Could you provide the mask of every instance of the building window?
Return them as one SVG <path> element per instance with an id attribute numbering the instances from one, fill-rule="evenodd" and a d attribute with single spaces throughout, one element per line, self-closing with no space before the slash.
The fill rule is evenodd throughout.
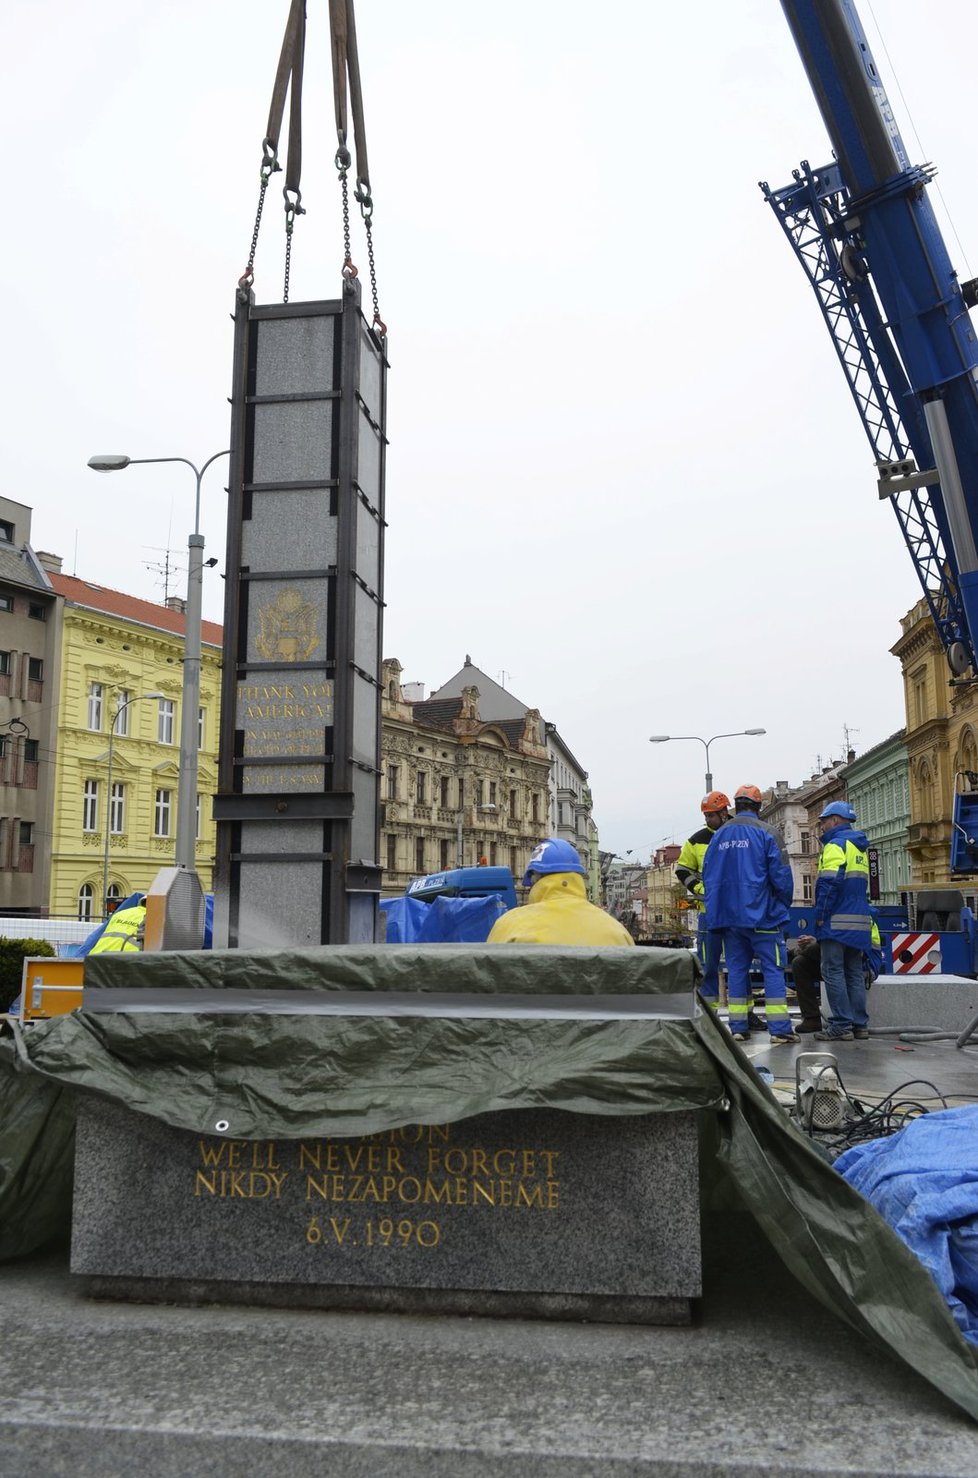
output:
<path id="1" fill-rule="evenodd" d="M 9 675 L 11 671 L 11 655 L 9 651 L 0 651 L 0 675 Z"/>
<path id="2" fill-rule="evenodd" d="M 205 746 L 205 734 L 206 730 L 205 711 L 204 707 L 198 707 L 197 735 L 197 747 L 198 751 L 203 751 Z"/>
<path id="3" fill-rule="evenodd" d="M 445 871 L 450 867 L 450 842 L 443 838 L 440 842 L 440 859 L 439 864 L 440 870 Z"/>
<path id="4" fill-rule="evenodd" d="M 459 776 L 457 784 L 457 804 L 459 811 L 464 807 L 465 789 L 465 783 L 463 778 Z"/>
<path id="5" fill-rule="evenodd" d="M 36 763 L 39 759 L 39 740 L 27 739 L 24 742 L 24 757 L 26 762 L 31 762 Z"/>
<path id="6" fill-rule="evenodd" d="M 489 782 L 488 804 L 494 806 L 497 804 L 497 782 Z"/>
<path id="7" fill-rule="evenodd" d="M 33 834 L 34 830 L 34 823 L 27 821 L 21 821 L 19 827 L 19 844 L 22 846 L 29 846 L 33 844 L 34 838 Z"/>
<path id="8" fill-rule="evenodd" d="M 14 539 L 14 527 L 13 523 L 5 520 L 0 520 L 0 542 L 13 543 Z"/>
<path id="9" fill-rule="evenodd" d="M 449 793 L 450 781 L 448 776 L 442 776 L 440 779 L 440 803 L 443 808 L 448 808 L 449 804 Z"/>
<path id="10" fill-rule="evenodd" d="M 415 845 L 415 863 L 416 869 L 420 874 L 424 874 L 425 870 L 425 842 L 423 837 L 417 837 Z"/>
<path id="11" fill-rule="evenodd" d="M 416 780 L 416 802 L 423 805 L 426 801 L 426 791 L 427 773 L 423 771 L 418 770 Z"/>
<path id="12" fill-rule="evenodd" d="M 84 784 L 83 803 L 83 832 L 93 832 L 97 830 L 98 810 L 98 782 L 93 779 L 87 779 Z"/>
<path id="13" fill-rule="evenodd" d="M 399 779 L 399 766 L 395 765 L 389 765 L 387 771 L 387 795 L 389 799 L 397 799 Z"/>
<path id="14" fill-rule="evenodd" d="M 539 796 L 537 792 L 533 792 L 531 802 L 531 818 L 534 823 L 539 823 Z"/>
<path id="15" fill-rule="evenodd" d="M 129 718 L 131 694 L 129 690 L 119 690 L 116 697 L 113 732 L 117 736 L 127 737 L 129 733 Z"/>
<path id="16" fill-rule="evenodd" d="M 497 843 L 493 840 L 490 844 L 489 857 L 490 866 L 496 867 L 497 863 Z"/>
<path id="17" fill-rule="evenodd" d="M 388 832 L 386 840 L 386 869 L 389 873 L 397 871 L 396 858 L 396 834 Z"/>
<path id="18" fill-rule="evenodd" d="M 157 788 L 155 796 L 154 827 L 154 834 L 158 837 L 168 837 L 170 833 L 170 827 L 172 792 L 168 789 Z"/>
<path id="19" fill-rule="evenodd" d="M 39 682 L 43 680 L 43 660 L 35 657 L 28 657 L 28 677 L 30 681 L 35 681 Z"/>
<path id="20" fill-rule="evenodd" d="M 802 877 L 802 894 L 804 903 L 811 903 L 813 899 L 813 881 L 810 874 L 806 873 Z"/>
<path id="21" fill-rule="evenodd" d="M 475 803 L 477 807 L 482 807 L 485 802 L 485 783 L 482 779 L 475 782 Z"/>
<path id="22" fill-rule="evenodd" d="M 195 797 L 195 840 L 199 842 L 201 833 L 200 830 L 201 808 L 201 796 L 198 792 Z"/>
<path id="23" fill-rule="evenodd" d="M 109 815 L 109 832 L 116 835 L 122 834 L 125 830 L 124 819 L 125 806 L 124 802 L 125 788 L 122 783 L 113 783 L 110 796 Z"/>
<path id="24" fill-rule="evenodd" d="M 78 896 L 78 916 L 80 920 L 91 920 L 93 912 L 94 890 L 90 884 L 86 883 L 80 888 Z"/>
<path id="25" fill-rule="evenodd" d="M 509 853 L 509 863 L 510 869 L 514 876 L 514 878 L 517 877 L 518 858 L 517 849 L 512 846 Z"/>
<path id="26" fill-rule="evenodd" d="M 517 801 L 518 793 L 516 789 L 510 789 L 509 796 L 509 814 L 511 819 L 517 819 L 518 811 L 518 803 Z"/>
<path id="27" fill-rule="evenodd" d="M 14 596 L 6 594 L 0 594 L 0 611 L 5 612 L 13 612 L 14 608 Z"/>
<path id="28" fill-rule="evenodd" d="M 102 720 L 104 693 L 103 685 L 99 683 L 93 683 L 89 685 L 88 698 L 88 711 L 87 726 L 89 730 L 98 731 L 102 729 Z"/>
<path id="29" fill-rule="evenodd" d="M 174 700 L 160 699 L 158 713 L 158 743 L 168 745 L 173 743 L 175 704 Z"/>
<path id="30" fill-rule="evenodd" d="M 45 605 L 38 603 L 28 603 L 28 617 L 42 622 L 46 620 L 47 609 Z"/>
<path id="31" fill-rule="evenodd" d="M 110 915 L 122 901 L 123 895 L 122 888 L 117 882 L 113 882 L 109 886 L 106 893 L 106 905 L 105 912 Z"/>
<path id="32" fill-rule="evenodd" d="M 812 851 L 812 836 L 810 831 L 802 830 L 800 837 L 800 849 L 802 855 L 811 855 Z"/>

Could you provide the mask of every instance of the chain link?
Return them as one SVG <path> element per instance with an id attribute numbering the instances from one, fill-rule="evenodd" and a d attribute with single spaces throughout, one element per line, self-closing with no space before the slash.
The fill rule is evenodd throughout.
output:
<path id="1" fill-rule="evenodd" d="M 259 236 L 263 209 L 268 183 L 272 173 L 280 169 L 275 152 L 266 139 L 263 145 L 264 157 L 260 173 L 260 190 L 255 222 L 247 266 L 245 271 L 239 279 L 238 288 L 244 292 L 252 287 L 254 280 L 254 264 Z"/>
<path id="2" fill-rule="evenodd" d="M 338 171 L 338 177 L 341 185 L 344 252 L 342 274 L 344 278 L 354 278 L 358 276 L 358 270 L 352 261 L 348 180 L 348 169 L 351 162 L 350 151 L 342 145 L 337 151 L 334 162 Z"/>
<path id="3" fill-rule="evenodd" d="M 290 210 L 286 212 L 286 242 L 284 276 L 283 295 L 283 304 L 287 304 L 289 299 L 291 252 L 294 223 L 294 212 Z"/>
<path id="4" fill-rule="evenodd" d="M 364 221 L 367 247 L 373 310 L 373 326 L 380 337 L 384 337 L 387 331 L 387 327 L 380 315 L 372 231 L 370 215 L 364 215 Z"/>

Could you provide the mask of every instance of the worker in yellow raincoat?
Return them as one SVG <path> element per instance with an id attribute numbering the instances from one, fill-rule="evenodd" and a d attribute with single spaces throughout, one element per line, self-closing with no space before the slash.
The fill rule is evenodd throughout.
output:
<path id="1" fill-rule="evenodd" d="M 634 940 L 622 924 L 587 900 L 584 882 L 586 871 L 575 848 L 567 841 L 551 838 L 539 844 L 531 855 L 522 885 L 531 889 L 526 904 L 510 910 L 498 919 L 488 937 L 488 943 L 600 946 L 634 945 Z"/>

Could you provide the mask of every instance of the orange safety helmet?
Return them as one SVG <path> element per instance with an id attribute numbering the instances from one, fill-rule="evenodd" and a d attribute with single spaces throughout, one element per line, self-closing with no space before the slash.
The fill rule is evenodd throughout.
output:
<path id="1" fill-rule="evenodd" d="M 705 795 L 701 803 L 701 811 L 706 814 L 729 810 L 731 802 L 726 794 L 718 790 L 714 790 Z"/>
<path id="2" fill-rule="evenodd" d="M 735 793 L 735 800 L 741 798 L 751 801 L 758 805 L 762 804 L 762 793 L 755 785 L 747 784 L 739 787 Z"/>

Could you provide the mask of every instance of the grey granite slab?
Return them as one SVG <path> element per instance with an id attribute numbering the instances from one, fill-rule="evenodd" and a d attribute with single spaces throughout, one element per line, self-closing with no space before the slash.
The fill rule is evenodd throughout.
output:
<path id="1" fill-rule="evenodd" d="M 741 1218 L 725 1213 L 705 1220 L 703 1293 L 691 1328 L 220 1307 L 151 1306 L 81 1298 L 63 1256 L 34 1257 L 3 1268 L 0 1354 L 0 1472 L 7 1478 L 112 1478 L 138 1472 L 166 1478 L 206 1473 L 209 1478 L 321 1478 L 684 1478 L 829 1478 L 973 1478 L 978 1469 L 978 1426 L 914 1373 L 874 1348 L 806 1294 Z"/>
<path id="2" fill-rule="evenodd" d="M 142 1297 L 229 1298 L 247 1301 L 683 1322 L 701 1286 L 696 1119 L 689 1112 L 622 1118 L 586 1116 L 543 1110 L 485 1115 L 450 1125 L 410 1125 L 366 1138 L 270 1142 L 201 1137 L 98 1099 L 86 1098 L 79 1105 L 71 1269 L 94 1289 Z"/>

